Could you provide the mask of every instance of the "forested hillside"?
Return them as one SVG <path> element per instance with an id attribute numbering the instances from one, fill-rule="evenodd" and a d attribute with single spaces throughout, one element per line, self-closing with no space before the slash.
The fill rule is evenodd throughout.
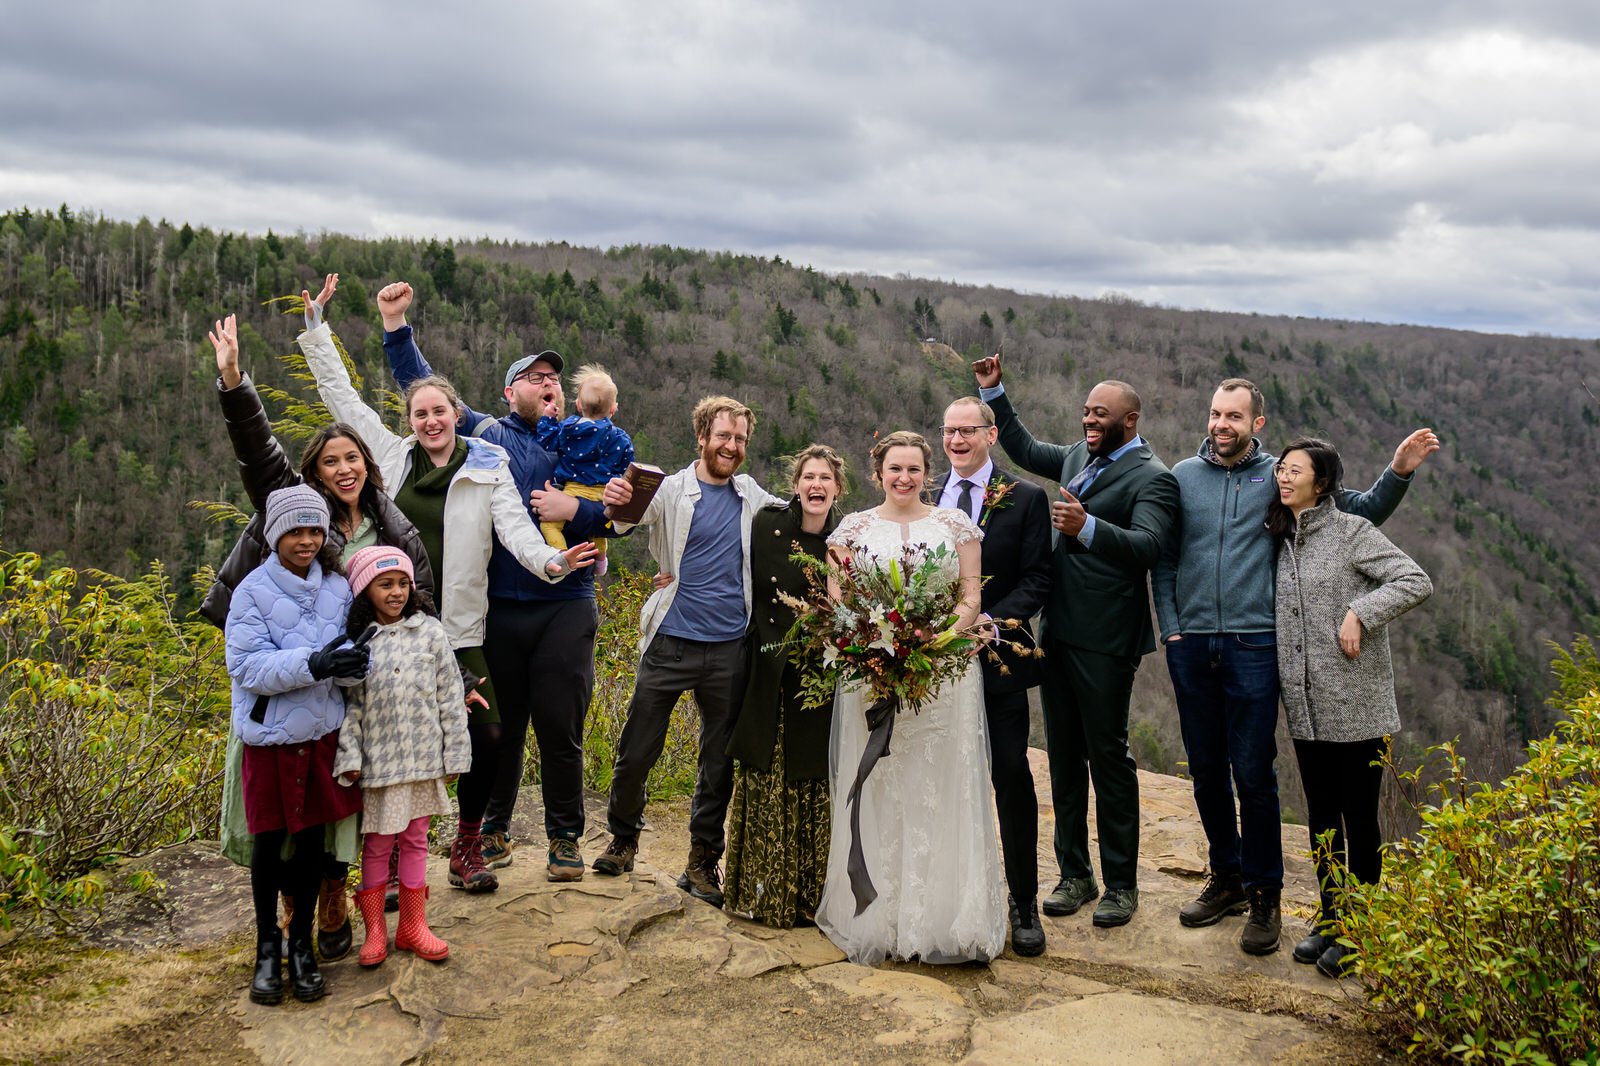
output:
<path id="1" fill-rule="evenodd" d="M 1145 398 L 1141 429 L 1170 465 L 1197 448 L 1211 391 L 1222 376 L 1251 376 L 1267 393 L 1269 446 L 1305 430 L 1328 436 L 1342 448 L 1352 484 L 1365 487 L 1409 429 L 1431 424 L 1445 441 L 1386 530 L 1434 576 L 1436 597 L 1393 630 L 1407 746 L 1465 734 L 1468 749 L 1498 752 L 1545 728 L 1546 642 L 1597 629 L 1597 496 L 1592 488 L 1600 407 L 1582 384 L 1600 380 L 1600 341 L 1494 336 L 1419 327 L 1175 310 L 1118 299 L 1054 298 L 901 277 L 833 276 L 774 258 L 661 247 L 611 248 L 232 234 L 194 226 L 80 216 L 63 209 L 0 214 L 0 548 L 37 550 L 77 564 L 130 574 L 157 557 L 178 573 L 221 562 L 234 529 L 210 524 L 190 500 L 242 500 L 213 392 L 214 364 L 203 334 L 214 317 L 239 311 L 244 367 L 260 382 L 301 390 L 281 363 L 300 324 L 266 303 L 339 271 L 343 282 L 328 315 L 373 390 L 387 381 L 374 294 L 388 280 L 409 280 L 419 293 L 411 315 L 425 353 L 480 407 L 494 403 L 504 366 L 520 352 L 554 346 L 573 365 L 601 361 L 621 386 L 619 422 L 632 432 L 641 457 L 672 469 L 693 455 L 688 411 L 700 395 L 724 390 L 753 404 L 761 418 L 749 455 L 754 474 L 771 483 L 779 456 L 812 439 L 840 446 L 858 471 L 852 504 L 869 498 L 859 474 L 874 432 L 935 429 L 947 400 L 973 390 L 964 360 L 1000 348 L 1017 408 L 1038 436 L 1067 442 L 1079 438 L 1078 409 L 1089 386 L 1105 376 L 1130 380 Z M 1182 756 L 1165 671 L 1153 657 L 1139 676 L 1135 751 L 1146 766 L 1171 771 Z"/>

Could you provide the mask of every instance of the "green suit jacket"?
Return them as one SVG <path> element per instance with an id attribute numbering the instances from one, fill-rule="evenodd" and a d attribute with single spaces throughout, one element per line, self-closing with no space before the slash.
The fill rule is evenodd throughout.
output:
<path id="1" fill-rule="evenodd" d="M 1178 483 L 1147 445 L 1129 452 L 1101 472 L 1080 498 L 1083 508 L 1097 520 L 1092 545 L 1086 549 L 1076 537 L 1055 535 L 1051 559 L 1053 581 L 1043 614 L 1045 634 L 1053 641 L 1106 654 L 1139 657 L 1156 649 L 1147 578 L 1157 562 L 1178 518 L 1180 500 Z M 1068 446 L 1037 441 L 1024 426 L 1004 394 L 989 401 L 995 413 L 1002 448 L 1015 464 L 1040 476 L 1056 478 L 1064 486 L 1086 466 L 1090 458 L 1084 441 Z"/>

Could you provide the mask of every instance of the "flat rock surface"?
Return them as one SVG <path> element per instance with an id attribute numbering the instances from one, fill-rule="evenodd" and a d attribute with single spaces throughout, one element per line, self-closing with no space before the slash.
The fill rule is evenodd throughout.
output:
<path id="1" fill-rule="evenodd" d="M 873 969 L 851 963 L 814 928 L 775 930 L 723 914 L 675 888 L 687 849 L 686 803 L 652 804 L 635 871 L 625 876 L 558 884 L 547 881 L 537 789 L 525 791 L 513 832 L 520 844 L 495 893 L 471 896 L 446 887 L 444 856 L 430 856 L 430 923 L 451 946 L 451 958 L 435 965 L 399 951 L 376 969 L 362 970 L 353 956 L 323 966 L 331 994 L 317 1003 L 261 1007 L 248 1002 L 248 875 L 204 845 L 173 849 L 143 863 L 167 882 L 166 892 L 115 908 L 96 938 L 107 948 L 150 953 L 211 943 L 219 1002 L 202 1008 L 214 1061 L 375 1064 L 533 1059 L 568 1062 L 927 1062 L 1009 1063 L 1372 1062 L 1382 1056 L 1352 1025 L 1354 993 L 1289 960 L 1313 894 L 1294 826 L 1285 829 L 1291 856 L 1283 948 L 1268 958 L 1248 958 L 1237 949 L 1240 917 L 1200 931 L 1180 927 L 1176 911 L 1203 883 L 1205 847 L 1186 781 L 1141 773 L 1141 902 L 1131 924 L 1118 930 L 1095 930 L 1088 912 L 1044 920 L 1049 943 L 1044 957 L 945 967 L 893 962 Z M 1033 753 L 1041 802 L 1040 867 L 1043 892 L 1054 884 L 1048 781 L 1041 751 Z M 582 848 L 591 862 L 605 844 L 603 798 L 589 797 L 589 826 Z"/>

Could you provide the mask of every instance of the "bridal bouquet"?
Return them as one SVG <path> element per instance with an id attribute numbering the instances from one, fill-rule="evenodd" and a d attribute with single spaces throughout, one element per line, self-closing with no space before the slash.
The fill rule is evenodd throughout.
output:
<path id="1" fill-rule="evenodd" d="M 801 553 L 791 557 L 806 571 L 808 589 L 803 598 L 784 595 L 781 601 L 796 612 L 796 620 L 781 643 L 799 670 L 805 707 L 831 705 L 839 679 L 868 687 L 868 704 L 887 704 L 917 711 L 941 685 L 966 671 L 972 652 L 988 639 L 988 623 L 958 627 L 961 582 L 946 575 L 954 552 L 943 544 L 929 551 L 907 544 L 901 557 L 884 564 L 847 559 L 836 563 Z M 839 589 L 838 599 L 829 594 L 829 577 Z"/>

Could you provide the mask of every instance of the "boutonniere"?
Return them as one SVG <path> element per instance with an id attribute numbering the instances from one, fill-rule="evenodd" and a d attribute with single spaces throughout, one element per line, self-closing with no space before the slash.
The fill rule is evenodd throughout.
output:
<path id="1" fill-rule="evenodd" d="M 978 525 L 981 527 L 985 525 L 992 512 L 1006 508 L 1013 502 L 1010 495 L 1016 483 L 998 474 L 987 485 L 983 496 Z"/>

